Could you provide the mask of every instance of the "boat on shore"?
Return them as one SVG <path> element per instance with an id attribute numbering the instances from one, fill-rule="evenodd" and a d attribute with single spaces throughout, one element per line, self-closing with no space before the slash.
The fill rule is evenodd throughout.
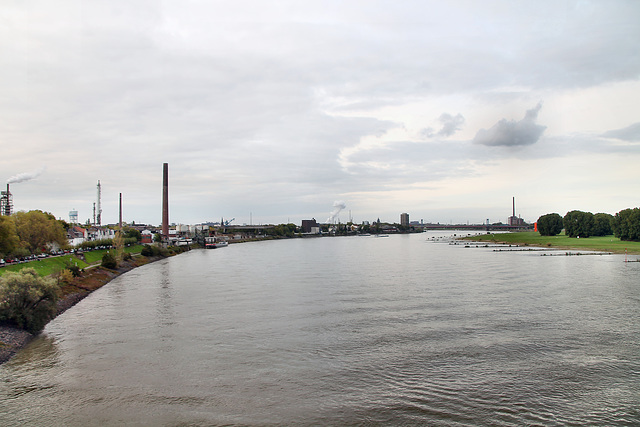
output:
<path id="1" fill-rule="evenodd" d="M 214 249 L 228 246 L 228 242 L 224 240 L 218 241 L 214 238 L 208 238 L 205 242 L 205 248 L 208 249 Z"/>

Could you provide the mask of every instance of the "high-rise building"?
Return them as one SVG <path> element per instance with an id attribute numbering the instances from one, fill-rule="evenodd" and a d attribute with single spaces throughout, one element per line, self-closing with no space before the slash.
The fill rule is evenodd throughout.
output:
<path id="1" fill-rule="evenodd" d="M 409 214 L 407 213 L 402 213 L 400 216 L 400 222 L 401 226 L 409 226 Z"/>

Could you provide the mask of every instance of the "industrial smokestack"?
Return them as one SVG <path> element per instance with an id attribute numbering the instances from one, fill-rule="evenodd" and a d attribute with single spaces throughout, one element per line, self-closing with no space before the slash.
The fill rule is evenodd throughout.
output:
<path id="1" fill-rule="evenodd" d="M 122 229 L 122 193 L 119 193 L 119 227 L 121 231 Z"/>
<path id="2" fill-rule="evenodd" d="M 165 238 L 168 238 L 169 234 L 169 220 L 168 197 L 168 163 L 163 163 L 163 195 L 162 218 L 162 233 Z"/>
<path id="3" fill-rule="evenodd" d="M 13 212 L 13 208 L 12 195 L 10 191 L 10 186 L 7 182 L 7 190 L 1 192 L 0 201 L 0 215 L 10 216 Z"/>
<path id="4" fill-rule="evenodd" d="M 515 197 L 513 197 L 513 215 L 511 215 L 515 218 L 516 215 L 515 214 L 516 210 L 515 212 Z"/>

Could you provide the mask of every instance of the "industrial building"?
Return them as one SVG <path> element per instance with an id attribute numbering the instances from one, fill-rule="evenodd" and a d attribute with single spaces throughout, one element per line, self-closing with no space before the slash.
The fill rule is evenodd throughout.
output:
<path id="1" fill-rule="evenodd" d="M 0 193 L 0 215 L 10 216 L 13 212 L 13 204 L 12 195 L 10 191 L 9 184 L 7 184 L 7 190 Z"/>
<path id="2" fill-rule="evenodd" d="M 507 224 L 510 226 L 522 226 L 526 225 L 525 221 L 521 218 L 517 216 L 516 215 L 515 201 L 515 197 L 513 197 L 512 206 L 512 216 L 510 216 L 507 220 Z"/>
<path id="3" fill-rule="evenodd" d="M 309 220 L 302 220 L 301 228 L 303 233 L 314 234 L 320 234 L 320 227 L 314 217 L 313 219 Z"/>
<path id="4" fill-rule="evenodd" d="M 402 213 L 400 216 L 400 225 L 403 226 L 408 227 L 410 224 L 409 218 L 409 214 L 407 213 Z"/>

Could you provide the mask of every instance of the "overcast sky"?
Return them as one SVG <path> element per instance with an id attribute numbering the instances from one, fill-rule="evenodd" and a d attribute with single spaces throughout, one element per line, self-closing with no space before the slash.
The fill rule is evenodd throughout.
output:
<path id="1" fill-rule="evenodd" d="M 325 222 L 336 206 L 346 206 L 336 219 L 346 220 L 399 222 L 401 212 L 409 212 L 411 220 L 448 223 L 506 222 L 515 195 L 517 214 L 529 222 L 547 213 L 577 210 L 612 213 L 640 205 L 640 2 L 634 1 L 325 1 L 160 1 L 0 0 L 0 181 L 10 181 L 15 210 L 41 209 L 67 221 L 69 210 L 77 209 L 81 223 L 92 217 L 98 179 L 102 185 L 103 224 L 118 222 L 118 193 L 123 195 L 125 222 L 161 224 L 162 163 L 169 163 L 170 221 L 180 224 L 236 218 L 235 223 L 281 223 L 313 218 Z"/>

